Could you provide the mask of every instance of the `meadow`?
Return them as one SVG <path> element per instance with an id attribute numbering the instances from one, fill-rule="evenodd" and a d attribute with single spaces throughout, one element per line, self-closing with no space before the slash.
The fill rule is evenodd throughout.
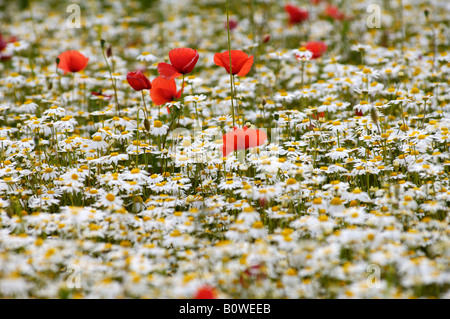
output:
<path id="1" fill-rule="evenodd" d="M 450 155 L 450 3 L 446 0 L 353 1 L 310 0 L 296 1 L 255 0 L 75 1 L 0 0 L 0 298 L 294 298 L 450 298 Z"/>

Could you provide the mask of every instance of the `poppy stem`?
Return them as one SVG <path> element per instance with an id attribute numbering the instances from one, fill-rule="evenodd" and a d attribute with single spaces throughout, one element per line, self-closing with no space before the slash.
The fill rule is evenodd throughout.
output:
<path id="1" fill-rule="evenodd" d="M 234 100 L 233 81 L 232 67 L 231 46 L 230 28 L 229 17 L 229 0 L 226 1 L 227 22 L 227 31 L 228 41 L 229 61 L 229 65 L 230 83 L 231 99 L 231 103 L 233 122 L 233 127 L 235 127 L 235 122 L 234 105 L 233 98 Z"/>
<path id="2" fill-rule="evenodd" d="M 143 90 L 141 90 L 142 97 L 144 109 L 146 113 L 147 111 L 147 109 L 145 101 L 144 94 Z"/>
<path id="3" fill-rule="evenodd" d="M 114 78 L 112 77 L 112 73 L 111 68 L 108 62 L 107 58 L 105 54 L 104 47 L 104 40 L 102 40 L 101 44 L 102 54 L 104 58 L 106 64 L 110 77 L 114 91 L 115 96 L 116 108 L 117 115 L 120 117 L 120 107 L 117 94 L 117 90 Z"/>

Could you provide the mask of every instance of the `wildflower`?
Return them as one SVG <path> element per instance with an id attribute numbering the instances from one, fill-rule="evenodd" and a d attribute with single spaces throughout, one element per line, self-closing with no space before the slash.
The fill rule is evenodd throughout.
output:
<path id="1" fill-rule="evenodd" d="M 174 79 L 168 80 L 162 77 L 158 77 L 153 80 L 151 84 L 150 95 L 153 101 L 157 105 L 163 105 L 181 97 L 182 89 L 178 91 L 176 89 L 176 84 Z"/>
<path id="2" fill-rule="evenodd" d="M 238 50 L 231 50 L 231 72 L 233 75 L 244 76 L 249 72 L 253 63 L 253 56 L 248 57 L 248 55 L 242 51 Z M 230 74 L 230 58 L 229 51 L 225 51 L 221 53 L 216 53 L 214 56 L 214 63 L 219 66 L 223 67 Z"/>
<path id="3" fill-rule="evenodd" d="M 58 57 L 59 60 L 58 67 L 59 68 L 63 70 L 65 74 L 69 72 L 73 73 L 78 72 L 86 68 L 89 59 L 79 52 L 78 51 L 70 50 L 71 51 L 66 51 L 60 54 Z"/>
<path id="4" fill-rule="evenodd" d="M 116 193 L 109 193 L 105 192 L 100 198 L 98 204 L 98 206 L 102 206 L 108 208 L 118 208 L 122 207 L 123 201 Z"/>
<path id="5" fill-rule="evenodd" d="M 324 16 L 329 17 L 335 20 L 343 20 L 346 18 L 344 13 L 340 11 L 340 9 L 336 6 L 332 5 L 328 5 L 325 10 L 324 12 Z"/>
<path id="6" fill-rule="evenodd" d="M 139 61 L 152 62 L 156 61 L 157 59 L 157 57 L 153 55 L 148 52 L 143 52 L 139 55 L 138 55 L 136 59 Z"/>
<path id="7" fill-rule="evenodd" d="M 162 124 L 162 122 L 158 120 L 154 121 L 154 122 L 150 132 L 152 135 L 159 136 L 166 135 L 169 128 L 167 125 Z"/>
<path id="8" fill-rule="evenodd" d="M 204 286 L 199 287 L 194 297 L 194 299 L 215 299 L 217 298 L 217 294 L 214 288 L 208 285 L 204 285 Z"/>
<path id="9" fill-rule="evenodd" d="M 197 62 L 199 58 L 199 54 L 196 50 L 189 48 L 179 48 L 169 51 L 169 57 L 171 64 L 165 63 L 158 63 L 158 72 L 160 76 L 168 80 L 176 78 L 182 75 L 191 73 Z"/>
<path id="10" fill-rule="evenodd" d="M 303 22 L 307 20 L 309 16 L 309 12 L 290 4 L 286 4 L 288 5 L 285 5 L 285 10 L 288 14 L 289 18 L 289 25 L 298 24 Z"/>
<path id="11" fill-rule="evenodd" d="M 327 47 L 327 46 L 324 42 L 318 41 L 314 41 L 316 42 L 307 42 L 305 46 L 305 49 L 313 53 L 312 59 L 316 59 L 322 56 L 325 51 L 326 51 Z"/>
<path id="12" fill-rule="evenodd" d="M 132 72 L 128 72 L 126 79 L 130 85 L 134 90 L 139 91 L 146 89 L 146 90 L 150 90 L 151 88 L 151 84 L 147 77 L 140 71 L 138 71 L 140 70 Z"/>

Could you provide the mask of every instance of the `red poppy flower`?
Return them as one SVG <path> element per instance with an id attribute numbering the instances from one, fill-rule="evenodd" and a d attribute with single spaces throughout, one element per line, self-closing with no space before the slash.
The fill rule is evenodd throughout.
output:
<path id="1" fill-rule="evenodd" d="M 241 274 L 239 279 L 241 284 L 242 285 L 246 288 L 248 287 L 250 282 L 260 281 L 261 280 L 267 277 L 263 270 L 263 265 L 259 264 L 258 264 L 246 268 L 242 274 Z"/>
<path id="2" fill-rule="evenodd" d="M 194 298 L 197 299 L 216 299 L 216 292 L 214 288 L 215 287 L 213 287 L 206 285 L 204 286 L 203 286 L 198 289 Z"/>
<path id="3" fill-rule="evenodd" d="M 146 89 L 148 90 L 151 89 L 151 84 L 149 80 L 140 70 L 132 72 L 128 72 L 127 76 L 127 80 L 130 85 L 134 90 L 139 91 Z"/>
<path id="4" fill-rule="evenodd" d="M 305 48 L 309 51 L 313 53 L 312 59 L 316 59 L 322 56 L 322 54 L 326 51 L 327 47 L 327 46 L 324 42 L 318 41 L 314 41 L 316 42 L 307 42 L 305 46 Z"/>
<path id="5" fill-rule="evenodd" d="M 231 50 L 231 61 L 232 67 L 231 67 L 233 75 L 244 76 L 249 72 L 253 63 L 253 56 L 248 57 L 248 55 L 242 51 L 238 50 Z M 230 56 L 228 50 L 221 53 L 215 53 L 214 60 L 215 64 L 219 66 L 224 67 L 227 72 L 230 73 Z"/>
<path id="6" fill-rule="evenodd" d="M 7 46 L 7 42 L 3 40 L 2 35 L 1 33 L 0 35 L 0 51 L 3 51 Z"/>
<path id="7" fill-rule="evenodd" d="M 345 18 L 345 14 L 339 10 L 340 9 L 336 6 L 328 5 L 326 9 L 325 10 L 324 15 L 333 19 L 338 20 L 344 20 Z"/>
<path id="8" fill-rule="evenodd" d="M 289 4 L 288 3 L 285 7 L 285 11 L 288 13 L 289 17 L 289 25 L 297 24 L 307 20 L 309 16 L 309 15 L 308 11 L 299 8 L 293 5 Z"/>
<path id="9" fill-rule="evenodd" d="M 64 75 L 68 72 L 72 72 L 72 73 L 81 71 L 82 70 L 87 66 L 89 58 L 85 57 L 84 55 L 79 52 L 74 50 L 70 50 L 62 53 L 58 56 L 59 60 L 58 68 L 64 70 Z"/>
<path id="10" fill-rule="evenodd" d="M 1 61 L 5 61 L 11 59 L 12 57 L 12 56 L 11 52 L 5 52 L 1 53 L 7 48 L 8 43 L 13 43 L 18 41 L 17 37 L 13 36 L 10 36 L 8 40 L 4 39 L 2 34 L 0 32 L 0 59 Z"/>
<path id="11" fill-rule="evenodd" d="M 158 63 L 158 69 L 159 75 L 167 79 L 173 79 L 182 75 L 183 74 L 187 74 L 191 72 L 195 66 L 199 58 L 199 54 L 196 50 L 189 48 L 177 48 L 169 51 L 169 57 L 171 64 L 165 63 Z"/>
<path id="12" fill-rule="evenodd" d="M 237 129 L 235 126 L 234 130 L 223 135 L 223 145 L 222 150 L 224 158 L 233 151 L 247 149 L 256 147 L 264 144 L 267 139 L 267 134 L 261 130 L 255 129 L 248 129 L 246 126 L 242 129 Z"/>
<path id="13" fill-rule="evenodd" d="M 177 92 L 176 84 L 174 79 L 169 80 L 162 77 L 156 77 L 151 84 L 150 95 L 153 102 L 157 105 L 163 105 L 167 103 L 180 98 L 181 97 L 182 89 Z"/>
<path id="14" fill-rule="evenodd" d="M 231 30 L 235 29 L 238 25 L 237 21 L 230 19 L 229 22 L 229 29 Z M 227 28 L 227 23 L 225 23 L 225 28 Z"/>
<path id="15" fill-rule="evenodd" d="M 312 115 L 314 119 L 319 120 L 319 118 L 321 118 L 325 117 L 325 112 L 320 112 L 316 114 L 315 112 L 313 115 Z"/>
<path id="16" fill-rule="evenodd" d="M 102 96 L 104 99 L 109 100 L 112 98 L 112 95 L 109 95 L 103 94 L 101 90 L 97 92 L 93 91 L 95 92 L 91 92 L 92 95 L 97 96 Z"/>
<path id="17" fill-rule="evenodd" d="M 360 117 L 364 115 L 364 113 L 363 112 L 359 110 L 355 110 L 355 116 L 359 116 Z"/>

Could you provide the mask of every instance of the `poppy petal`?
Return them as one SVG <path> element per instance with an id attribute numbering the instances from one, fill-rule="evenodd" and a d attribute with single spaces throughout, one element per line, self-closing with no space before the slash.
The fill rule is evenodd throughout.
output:
<path id="1" fill-rule="evenodd" d="M 150 91 L 150 95 L 153 102 L 157 105 L 162 105 L 173 100 L 173 99 L 177 97 L 176 85 L 175 80 L 168 80 L 161 77 L 157 77 L 151 82 L 152 87 Z"/>
<path id="2" fill-rule="evenodd" d="M 178 48 L 170 51 L 169 56 L 170 61 L 174 68 L 178 69 L 178 72 L 186 74 L 191 72 L 195 66 L 199 58 L 199 54 L 196 50 L 189 48 Z"/>
<path id="3" fill-rule="evenodd" d="M 164 78 L 169 80 L 172 79 L 179 77 L 181 75 L 175 67 L 170 64 L 166 63 L 159 63 L 158 66 L 157 65 L 159 75 Z"/>
<path id="4" fill-rule="evenodd" d="M 87 66 L 89 58 L 86 57 L 78 51 L 70 50 L 71 51 L 66 51 L 60 54 L 58 57 L 60 61 L 57 67 L 63 70 L 65 75 L 68 72 L 78 72 L 82 70 Z"/>
<path id="5" fill-rule="evenodd" d="M 239 76 L 243 76 L 247 75 L 251 68 L 253 64 L 253 56 L 251 56 L 247 59 L 246 59 L 244 63 L 240 69 L 240 71 L 236 74 Z"/>

